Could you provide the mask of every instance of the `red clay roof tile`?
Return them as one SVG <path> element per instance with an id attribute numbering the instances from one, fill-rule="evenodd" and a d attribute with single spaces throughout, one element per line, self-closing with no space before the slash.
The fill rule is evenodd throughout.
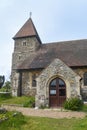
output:
<path id="1" fill-rule="evenodd" d="M 31 18 L 30 17 L 22 27 L 16 34 L 13 38 L 14 39 L 26 37 L 35 36 L 38 38 L 39 38 L 40 41 L 40 39 L 36 29 Z"/>

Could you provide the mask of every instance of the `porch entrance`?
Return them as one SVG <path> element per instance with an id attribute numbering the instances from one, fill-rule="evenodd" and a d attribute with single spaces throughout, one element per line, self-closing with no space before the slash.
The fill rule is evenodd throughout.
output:
<path id="1" fill-rule="evenodd" d="M 55 107 L 62 106 L 62 105 L 66 99 L 66 87 L 65 83 L 62 79 L 58 78 L 53 79 L 50 83 L 49 88 L 49 106 L 51 107 Z"/>

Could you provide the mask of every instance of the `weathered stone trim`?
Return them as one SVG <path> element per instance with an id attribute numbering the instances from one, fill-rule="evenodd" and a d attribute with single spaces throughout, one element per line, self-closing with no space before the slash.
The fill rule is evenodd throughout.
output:
<path id="1" fill-rule="evenodd" d="M 36 106 L 40 107 L 40 105 L 48 105 L 49 107 L 49 84 L 52 79 L 56 77 L 58 77 L 64 80 L 64 81 L 66 85 L 66 90 L 67 96 L 66 94 L 67 98 L 69 98 L 75 96 L 80 96 L 80 83 L 79 81 L 81 77 L 78 75 L 70 68 L 63 62 L 59 59 L 55 59 L 46 69 L 42 71 L 42 72 L 37 79 L 37 89 L 36 102 Z"/>

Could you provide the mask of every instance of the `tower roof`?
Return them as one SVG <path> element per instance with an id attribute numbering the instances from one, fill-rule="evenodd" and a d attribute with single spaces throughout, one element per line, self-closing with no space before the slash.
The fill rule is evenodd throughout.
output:
<path id="1" fill-rule="evenodd" d="M 41 42 L 41 41 L 38 34 L 36 29 L 31 18 L 29 18 L 26 22 L 16 34 L 13 38 L 14 39 L 22 38 L 27 37 L 36 36 L 40 42 Z"/>

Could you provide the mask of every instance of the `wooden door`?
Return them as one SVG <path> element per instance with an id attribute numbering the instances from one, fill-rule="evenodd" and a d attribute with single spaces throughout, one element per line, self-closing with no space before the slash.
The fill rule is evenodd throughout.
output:
<path id="1" fill-rule="evenodd" d="M 62 105 L 66 99 L 66 87 L 65 83 L 62 79 L 58 78 L 56 78 L 52 80 L 49 87 L 49 106 L 51 107 L 55 107 L 62 106 Z"/>

